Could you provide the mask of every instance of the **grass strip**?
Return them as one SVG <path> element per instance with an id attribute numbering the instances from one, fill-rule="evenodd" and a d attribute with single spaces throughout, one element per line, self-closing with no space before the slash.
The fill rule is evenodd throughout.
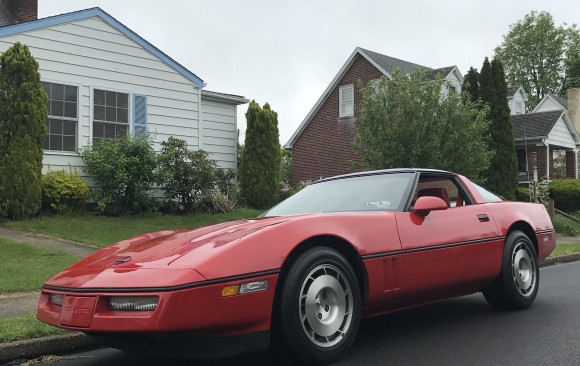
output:
<path id="1" fill-rule="evenodd" d="M 80 259 L 63 252 L 52 250 L 33 247 L 26 244 L 16 242 L 0 238 L 0 261 L 1 265 L 0 278 L 0 292 L 5 294 L 9 293 L 26 292 L 40 289 L 43 282 L 64 268 Z"/>
<path id="2" fill-rule="evenodd" d="M 22 221 L 5 222 L 2 227 L 48 235 L 80 242 L 97 245 L 103 247 L 127 238 L 145 233 L 163 230 L 181 228 L 190 228 L 255 217 L 259 215 L 262 211 L 243 208 L 228 213 L 218 214 L 197 214 L 186 216 L 164 215 L 145 215 L 114 217 L 108 217 L 91 214 L 85 214 L 73 216 L 48 216 Z"/>
<path id="3" fill-rule="evenodd" d="M 13 317 L 0 318 L 0 343 L 3 343 L 52 335 L 67 334 L 69 331 L 48 325 L 37 320 L 34 315 L 25 315 Z"/>
<path id="4" fill-rule="evenodd" d="M 574 243 L 558 242 L 554 250 L 550 255 L 550 257 L 554 257 L 562 255 L 570 254 L 580 252 L 580 243 Z"/>

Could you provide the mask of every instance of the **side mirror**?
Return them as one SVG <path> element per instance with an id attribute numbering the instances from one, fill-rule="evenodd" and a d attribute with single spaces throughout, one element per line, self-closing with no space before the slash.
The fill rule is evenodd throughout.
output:
<path id="1" fill-rule="evenodd" d="M 423 217 L 428 215 L 431 211 L 435 211 L 444 210 L 448 209 L 448 204 L 442 199 L 438 197 L 432 196 L 424 196 L 417 199 L 413 208 L 416 214 Z"/>

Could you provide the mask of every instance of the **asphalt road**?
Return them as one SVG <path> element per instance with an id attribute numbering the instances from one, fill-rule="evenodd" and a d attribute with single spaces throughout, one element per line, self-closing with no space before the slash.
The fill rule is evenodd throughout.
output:
<path id="1" fill-rule="evenodd" d="M 565 365 L 580 365 L 580 262 L 541 268 L 540 291 L 535 303 L 529 310 L 517 312 L 502 312 L 491 309 L 480 294 L 447 301 L 376 318 L 365 320 L 361 326 L 356 343 L 347 356 L 335 365 Z M 173 361 L 140 358 L 112 349 L 101 349 L 70 355 L 46 364 L 64 366 L 160 365 L 164 364 L 175 365 L 291 365 L 295 363 L 281 356 L 268 353 L 249 355 L 218 361 Z"/>

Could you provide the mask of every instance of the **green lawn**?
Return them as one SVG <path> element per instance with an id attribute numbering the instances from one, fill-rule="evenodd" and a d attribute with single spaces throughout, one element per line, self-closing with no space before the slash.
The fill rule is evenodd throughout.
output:
<path id="1" fill-rule="evenodd" d="M 64 268 L 80 259 L 62 252 L 38 248 L 8 240 L 0 239 L 0 294 L 23 292 L 37 290 L 41 288 L 42 283 Z"/>
<path id="2" fill-rule="evenodd" d="M 574 253 L 580 252 L 580 243 L 572 243 L 558 242 L 554 250 L 550 255 L 552 257 Z"/>
<path id="3" fill-rule="evenodd" d="M 580 224 L 566 218 L 558 214 L 555 214 L 553 222 L 556 232 L 558 236 L 571 236 L 571 237 L 580 235 Z M 578 217 L 578 214 L 573 215 Z"/>
<path id="4" fill-rule="evenodd" d="M 67 333 L 68 331 L 48 325 L 37 320 L 34 315 L 23 315 L 25 316 L 20 316 L 4 318 L 0 318 L 0 343 L 10 342 L 19 340 L 35 338 L 52 335 L 63 334 Z"/>
<path id="5" fill-rule="evenodd" d="M 261 211 L 250 209 L 239 209 L 225 214 L 198 214 L 186 216 L 162 215 L 148 215 L 113 217 L 108 217 L 90 214 L 71 216 L 58 216 L 44 217 L 23 221 L 6 222 L 2 226 L 7 228 L 43 234 L 101 246 L 106 246 L 121 240 L 144 233 L 168 229 L 195 227 L 242 219 L 255 217 L 259 215 Z"/>

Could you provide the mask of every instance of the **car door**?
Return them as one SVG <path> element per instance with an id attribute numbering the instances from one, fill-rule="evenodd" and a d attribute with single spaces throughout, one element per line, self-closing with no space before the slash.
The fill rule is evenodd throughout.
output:
<path id="1" fill-rule="evenodd" d="M 425 297 L 425 301 L 438 297 L 445 297 L 474 291 L 477 287 L 497 275 L 496 268 L 501 259 L 503 239 L 499 237 L 498 230 L 485 204 L 473 204 L 469 194 L 453 176 L 420 176 L 415 195 L 422 191 L 430 195 L 436 195 L 438 191 L 445 190 L 448 194 L 449 209 L 432 212 L 423 217 L 410 210 L 397 213 L 396 218 L 402 249 L 404 253 L 406 288 L 408 296 Z"/>

